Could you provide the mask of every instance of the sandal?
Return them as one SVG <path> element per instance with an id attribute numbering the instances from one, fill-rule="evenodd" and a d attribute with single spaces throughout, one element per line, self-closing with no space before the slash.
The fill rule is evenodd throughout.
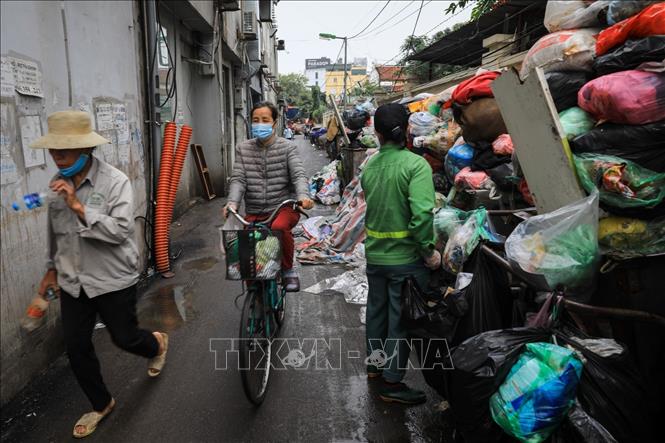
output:
<path id="1" fill-rule="evenodd" d="M 115 406 L 115 401 L 112 397 L 110 404 L 101 412 L 97 412 L 95 411 L 84 414 L 77 422 L 74 427 L 73 434 L 73 438 L 84 438 L 92 434 L 97 428 L 97 427 L 102 420 L 111 413 Z M 77 428 L 82 427 L 86 430 L 83 432 L 77 432 Z"/>
<path id="2" fill-rule="evenodd" d="M 166 356 L 168 348 L 168 334 L 160 332 L 163 342 L 163 349 L 162 353 L 153 358 L 149 361 L 148 370 L 148 375 L 153 378 L 159 376 L 165 364 L 166 360 Z"/>

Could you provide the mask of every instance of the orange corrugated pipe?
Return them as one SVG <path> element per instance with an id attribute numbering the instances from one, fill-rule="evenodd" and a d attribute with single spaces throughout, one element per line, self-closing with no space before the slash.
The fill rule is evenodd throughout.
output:
<path id="1" fill-rule="evenodd" d="M 176 196 L 183 167 L 185 161 L 189 143 L 192 135 L 192 127 L 185 125 L 183 125 L 180 131 L 173 164 L 173 173 L 171 178 L 169 194 L 169 226 L 172 219 Z"/>
<path id="2" fill-rule="evenodd" d="M 176 142 L 176 132 L 177 128 L 175 122 L 167 122 L 164 131 L 162 151 L 160 163 L 157 192 L 157 201 L 154 228 L 154 251 L 157 271 L 163 274 L 169 272 L 170 268 L 169 257 L 169 225 L 170 221 L 169 210 L 170 185 L 173 165 L 174 149 Z"/>

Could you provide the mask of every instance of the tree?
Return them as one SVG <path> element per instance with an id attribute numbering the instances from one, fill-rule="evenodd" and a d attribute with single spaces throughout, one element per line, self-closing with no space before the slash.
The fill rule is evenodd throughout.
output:
<path id="1" fill-rule="evenodd" d="M 279 81 L 282 88 L 282 94 L 287 104 L 291 106 L 299 108 L 301 116 L 308 116 L 312 111 L 312 94 L 307 85 L 307 77 L 301 74 L 293 73 L 287 74 L 279 74 Z"/>
<path id="2" fill-rule="evenodd" d="M 433 43 L 439 40 L 452 31 L 449 27 L 444 30 L 436 33 L 431 37 L 423 36 L 409 36 L 405 40 L 400 49 L 405 54 L 400 63 L 404 67 L 403 71 L 410 80 L 420 83 L 439 78 L 451 73 L 455 70 L 455 66 L 442 64 L 436 64 L 428 62 L 413 61 L 407 60 L 409 56 L 422 50 Z"/>
<path id="3" fill-rule="evenodd" d="M 380 89 L 378 85 L 372 83 L 368 80 L 366 80 L 362 83 L 355 84 L 349 94 L 353 97 L 363 97 L 367 98 L 371 97 Z"/>
<path id="4" fill-rule="evenodd" d="M 505 0 L 473 0 L 475 4 L 472 11 L 471 20 L 477 20 L 481 16 L 486 13 L 492 10 L 496 5 L 500 3 Z M 472 0 L 458 0 L 449 5 L 446 11 L 447 14 L 453 14 L 458 8 L 462 9 L 466 7 Z"/>

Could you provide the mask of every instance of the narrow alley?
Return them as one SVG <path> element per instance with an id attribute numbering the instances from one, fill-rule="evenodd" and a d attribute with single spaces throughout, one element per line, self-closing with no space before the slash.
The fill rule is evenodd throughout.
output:
<path id="1" fill-rule="evenodd" d="M 364 326 L 360 321 L 360 306 L 346 303 L 342 294 L 332 292 L 316 295 L 303 292 L 287 295 L 286 325 L 280 336 L 288 338 L 341 339 L 342 355 L 341 370 L 293 369 L 273 372 L 264 404 L 258 408 L 250 404 L 244 395 L 239 374 L 235 369 L 215 370 L 215 354 L 210 349 L 210 338 L 236 338 L 241 311 L 233 302 L 241 291 L 240 283 L 226 281 L 217 228 L 221 223 L 222 199 L 195 205 L 173 225 L 174 251 L 183 250 L 175 265 L 176 278 L 165 280 L 157 277 L 144 290 L 138 304 L 139 321 L 143 327 L 171 332 L 172 345 L 164 373 L 156 380 L 147 378 L 144 360 L 115 348 L 104 328 L 96 330 L 94 341 L 106 381 L 119 405 L 89 440 L 103 442 L 198 441 L 438 441 L 445 431 L 436 408 L 437 398 L 433 393 L 427 405 L 411 408 L 386 404 L 377 397 L 378 382 L 367 380 L 364 358 L 348 358 L 348 351 L 358 351 L 364 357 Z M 60 441 L 70 433 L 73 421 L 89 407 L 70 370 L 66 357 L 62 356 L 42 375 L 2 410 L 2 442 L 31 442 Z M 310 177 L 328 162 L 323 152 L 313 147 L 299 135 L 296 140 Z M 343 266 L 305 266 L 300 269 L 303 289 L 343 271 Z M 422 389 L 427 389 L 419 371 L 409 371 L 407 381 Z M 335 208 L 318 205 L 311 215 L 331 213 Z"/>

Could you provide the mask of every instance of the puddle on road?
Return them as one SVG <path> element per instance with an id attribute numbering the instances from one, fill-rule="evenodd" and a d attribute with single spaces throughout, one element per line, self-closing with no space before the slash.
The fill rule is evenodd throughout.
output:
<path id="1" fill-rule="evenodd" d="M 190 260 L 182 264 L 182 269 L 187 270 L 195 270 L 206 271 L 210 269 L 216 265 L 220 261 L 216 257 L 211 256 Z"/>
<path id="2" fill-rule="evenodd" d="M 169 285 L 160 288 L 153 292 L 146 294 L 138 303 L 137 307 L 139 323 L 141 327 L 149 330 L 155 330 L 169 332 L 177 329 L 181 327 L 187 322 L 192 321 L 196 316 L 196 312 L 193 307 L 193 292 L 180 285 Z"/>

